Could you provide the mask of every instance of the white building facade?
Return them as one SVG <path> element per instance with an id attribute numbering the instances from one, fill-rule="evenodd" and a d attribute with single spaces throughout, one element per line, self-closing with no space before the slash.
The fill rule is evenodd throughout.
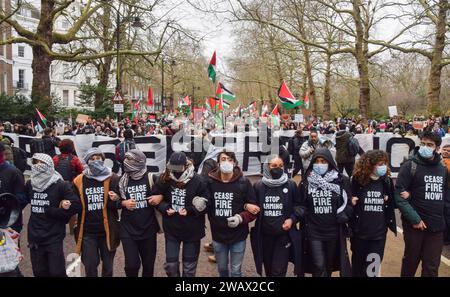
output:
<path id="1" fill-rule="evenodd" d="M 81 107 L 79 104 L 79 88 L 82 83 L 91 83 L 91 81 L 96 79 L 96 70 L 87 66 L 80 68 L 80 64 L 61 61 L 52 61 L 50 72 L 51 89 L 52 95 L 58 98 L 62 107 L 73 108 Z M 20 94 L 31 98 L 31 90 L 33 78 L 32 67 L 33 54 L 32 49 L 28 44 L 12 44 L 13 71 L 13 87 L 16 94 Z M 40 5 L 40 1 L 34 0 L 22 5 L 18 12 L 13 17 L 24 27 L 34 32 L 39 24 Z M 68 20 L 58 18 L 55 23 L 55 30 L 62 32 L 70 28 L 71 25 Z M 74 14 L 79 10 L 79 6 L 76 1 L 67 9 L 71 9 Z M 17 32 L 13 29 L 12 36 L 18 36 Z"/>

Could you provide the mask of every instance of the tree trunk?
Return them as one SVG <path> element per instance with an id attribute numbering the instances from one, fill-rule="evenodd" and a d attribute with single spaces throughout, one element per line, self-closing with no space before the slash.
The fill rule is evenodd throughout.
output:
<path id="1" fill-rule="evenodd" d="M 52 104 L 51 99 L 50 68 L 52 61 L 51 57 L 45 53 L 43 49 L 39 47 L 32 47 L 33 55 L 32 68 L 33 76 L 31 96 L 40 110 L 46 111 Z"/>
<path id="2" fill-rule="evenodd" d="M 106 57 L 104 63 L 99 64 L 98 75 L 98 80 L 99 78 L 98 86 L 96 89 L 95 95 L 94 104 L 95 109 L 99 108 L 102 106 L 104 99 L 104 93 L 107 88 L 108 88 L 109 76 L 110 71 L 112 62 L 112 57 Z"/>
<path id="3" fill-rule="evenodd" d="M 98 86 L 95 93 L 94 105 L 95 109 L 102 107 L 104 92 L 108 88 L 109 76 L 111 69 L 113 58 L 113 56 L 109 56 L 99 60 L 98 75 L 98 80 L 99 78 Z M 110 41 L 110 33 L 109 31 L 112 26 L 111 15 L 111 7 L 105 4 L 101 21 L 102 31 L 102 36 L 105 38 L 102 42 L 104 52 L 112 50 L 114 42 L 116 39 L 117 34 L 117 30 L 115 30 L 113 38 Z"/>
<path id="4" fill-rule="evenodd" d="M 31 95 L 37 106 L 39 106 L 44 112 L 52 105 L 51 98 L 50 71 L 50 67 L 52 62 L 52 57 L 48 55 L 42 47 L 36 46 L 32 46 L 33 53 L 32 70 L 33 74 L 32 91 Z M 53 43 L 52 35 L 53 31 L 53 20 L 50 13 L 54 10 L 55 2 L 52 0 L 41 0 L 41 16 L 36 32 L 37 38 L 45 42 L 51 50 Z M 41 17 L 46 15 L 48 17 Z"/>
<path id="5" fill-rule="evenodd" d="M 369 118 L 370 112 L 370 85 L 369 80 L 368 57 L 368 48 L 367 44 L 364 40 L 364 32 L 363 25 L 361 17 L 360 6 L 362 5 L 360 0 L 353 0 L 353 16 L 355 24 L 356 29 L 355 48 L 355 58 L 356 58 L 359 76 L 359 86 L 360 90 L 359 107 L 360 115 L 365 119 Z"/>
<path id="6" fill-rule="evenodd" d="M 438 115 L 440 112 L 439 108 L 440 98 L 441 82 L 442 58 L 445 45 L 446 23 L 446 15 L 448 10 L 449 5 L 448 0 L 441 0 L 439 4 L 439 8 L 438 17 L 436 25 L 436 36 L 433 51 L 433 55 L 431 59 L 431 63 L 430 70 L 428 77 L 427 96 L 426 94 L 427 106 L 427 111 L 429 115 Z"/>
<path id="7" fill-rule="evenodd" d="M 306 72 L 308 80 L 309 100 L 311 104 L 312 101 L 312 112 L 314 117 L 317 117 L 317 103 L 315 95 L 315 87 L 312 75 L 312 67 L 310 62 L 310 58 L 309 47 L 306 45 L 304 45 L 304 52 L 305 64 Z"/>
<path id="8" fill-rule="evenodd" d="M 325 85 L 324 83 L 324 101 L 323 116 L 324 120 L 328 120 L 330 119 L 331 107 L 331 96 L 330 92 L 331 76 L 331 55 L 328 54 L 326 60 Z"/>

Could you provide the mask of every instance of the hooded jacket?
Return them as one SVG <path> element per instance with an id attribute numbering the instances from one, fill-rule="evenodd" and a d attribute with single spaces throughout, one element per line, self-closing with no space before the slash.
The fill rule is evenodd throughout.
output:
<path id="1" fill-rule="evenodd" d="M 350 155 L 348 148 L 348 144 L 353 135 L 352 133 L 344 130 L 343 130 L 336 132 L 336 162 L 339 164 L 346 163 L 350 163 L 355 161 L 355 157 Z"/>
<path id="2" fill-rule="evenodd" d="M 350 184 L 348 178 L 339 173 L 337 178 L 333 183 L 340 185 L 342 191 L 346 191 L 348 199 L 343 211 L 338 214 L 336 212 L 337 208 L 341 207 L 344 202 L 341 195 L 332 194 L 331 214 L 327 214 L 323 224 L 318 225 L 315 223 L 323 220 L 315 220 L 312 216 L 319 217 L 323 214 L 315 214 L 312 208 L 314 204 L 312 195 L 308 193 L 308 182 L 307 178 L 312 170 L 313 164 L 318 157 L 321 157 L 328 161 L 330 169 L 338 170 L 336 165 L 329 150 L 320 148 L 316 150 L 306 171 L 305 178 L 300 185 L 300 207 L 297 214 L 301 219 L 301 223 L 303 234 L 302 265 L 303 272 L 311 272 L 312 270 L 308 248 L 309 244 L 307 242 L 310 240 L 324 240 L 333 239 L 338 240 L 339 246 L 336 257 L 340 260 L 335 262 L 336 264 L 332 271 L 340 271 L 340 276 L 351 276 L 351 271 L 349 257 L 346 244 L 346 238 L 348 234 L 347 222 L 352 215 Z M 327 223 L 332 225 L 326 226 Z"/>
<path id="3" fill-rule="evenodd" d="M 205 214 L 207 210 L 200 212 L 196 210 L 191 201 L 197 196 L 208 199 L 209 196 L 207 187 L 203 179 L 195 172 L 193 176 L 183 187 L 176 186 L 178 185 L 173 180 L 163 183 L 160 178 L 152 190 L 152 195 L 157 195 L 162 194 L 164 199 L 158 206 L 158 210 L 163 214 L 163 228 L 165 233 L 167 233 L 181 241 L 185 241 L 190 242 L 199 240 L 205 236 Z M 185 208 L 187 212 L 187 216 L 180 216 L 178 212 L 181 208 Z M 166 211 L 170 208 L 174 209 L 177 212 L 169 217 Z"/>
<path id="4" fill-rule="evenodd" d="M 220 173 L 219 168 L 212 170 L 208 175 L 208 186 L 210 198 L 209 199 L 208 216 L 210 223 L 212 236 L 213 240 L 225 244 L 232 244 L 246 239 L 248 235 L 248 224 L 257 217 L 244 209 L 245 203 L 257 204 L 255 193 L 250 181 L 244 177 L 240 168 L 235 166 L 232 179 L 228 183 L 224 183 L 220 178 Z M 243 220 L 241 224 L 235 228 L 228 227 L 227 218 L 234 216 L 239 213 Z"/>
<path id="5" fill-rule="evenodd" d="M 402 220 L 411 225 L 418 224 L 422 219 L 427 227 L 426 230 L 433 232 L 440 232 L 445 230 L 446 224 L 450 222 L 450 191 L 448 187 L 448 174 L 447 169 L 441 162 L 441 158 L 439 154 L 434 152 L 434 159 L 425 159 L 420 156 L 418 152 L 419 148 L 417 147 L 410 158 L 402 164 L 397 179 L 395 190 L 395 201 L 402 215 Z M 411 196 L 406 200 L 399 195 L 403 191 L 408 191 Z M 413 166 L 417 168 L 414 171 Z"/>

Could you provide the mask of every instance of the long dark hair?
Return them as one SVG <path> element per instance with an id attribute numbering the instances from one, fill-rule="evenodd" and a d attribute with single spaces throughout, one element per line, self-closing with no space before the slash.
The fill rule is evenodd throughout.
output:
<path id="1" fill-rule="evenodd" d="M 370 150 L 363 154 L 358 160 L 355 165 L 353 172 L 353 176 L 360 185 L 365 186 L 369 184 L 370 180 L 370 176 L 373 172 L 375 167 L 378 162 L 383 161 L 388 165 L 389 160 L 387 153 L 383 151 L 379 150 Z M 387 171 L 386 176 L 390 176 L 390 171 L 389 166 L 387 166 Z"/>

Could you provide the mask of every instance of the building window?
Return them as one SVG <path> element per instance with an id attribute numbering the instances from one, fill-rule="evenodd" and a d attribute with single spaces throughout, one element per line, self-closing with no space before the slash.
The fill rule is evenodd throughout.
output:
<path id="1" fill-rule="evenodd" d="M 19 69 L 18 72 L 18 78 L 17 87 L 18 89 L 22 89 L 24 88 L 25 78 L 25 70 L 23 69 Z"/>
<path id="2" fill-rule="evenodd" d="M 68 106 L 69 102 L 69 90 L 63 90 L 63 104 L 64 106 Z"/>
<path id="3" fill-rule="evenodd" d="M 23 46 L 18 46 L 18 56 L 20 57 L 24 57 L 25 55 L 25 47 Z"/>
<path id="4" fill-rule="evenodd" d="M 69 27 L 69 22 L 66 20 L 62 20 L 62 28 L 64 29 L 68 29 Z"/>

